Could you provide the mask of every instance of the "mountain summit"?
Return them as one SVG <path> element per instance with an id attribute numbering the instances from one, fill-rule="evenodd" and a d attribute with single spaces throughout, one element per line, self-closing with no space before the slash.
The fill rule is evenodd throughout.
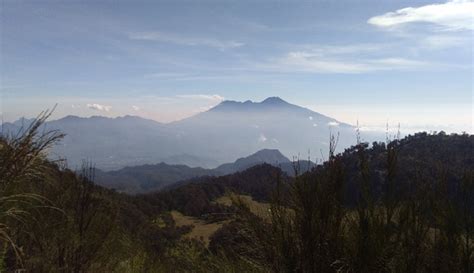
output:
<path id="1" fill-rule="evenodd" d="M 247 111 L 264 110 L 268 110 L 269 108 L 278 109 L 278 108 L 282 109 L 290 107 L 296 107 L 301 108 L 291 104 L 278 97 L 270 97 L 260 102 L 253 102 L 249 100 L 243 102 L 228 100 L 222 102 L 216 106 L 210 109 L 209 111 Z"/>
<path id="2" fill-rule="evenodd" d="M 277 149 L 263 149 L 249 156 L 241 158 L 232 163 L 224 164 L 215 169 L 218 173 L 225 174 L 229 174 L 234 172 L 241 171 L 253 166 L 264 163 L 274 165 L 290 163 L 292 162 L 286 157 Z"/>
<path id="3" fill-rule="evenodd" d="M 279 97 L 269 97 L 267 98 L 261 102 L 261 104 L 272 105 L 286 105 L 290 104 Z"/>

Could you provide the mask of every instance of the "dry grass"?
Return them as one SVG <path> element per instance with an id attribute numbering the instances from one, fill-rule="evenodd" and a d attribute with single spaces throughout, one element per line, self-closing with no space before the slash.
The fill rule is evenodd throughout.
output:
<path id="1" fill-rule="evenodd" d="M 29 213 L 28 211 L 39 207 L 57 209 L 50 205 L 47 199 L 39 195 L 25 191 L 23 187 L 29 183 L 43 182 L 47 172 L 46 154 L 46 150 L 64 137 L 64 134 L 54 130 L 40 132 L 40 128 L 50 116 L 54 110 L 50 111 L 44 111 L 29 125 L 21 129 L 17 132 L 3 132 L 0 135 L 0 252 L 4 252 L 9 245 L 17 257 L 19 265 L 22 263 L 21 254 L 22 250 L 21 247 L 16 245 L 12 236 L 16 231 L 12 228 L 12 223 L 19 224 L 23 224 L 34 218 Z"/>
<path id="2" fill-rule="evenodd" d="M 171 211 L 171 214 L 175 222 L 176 226 L 193 226 L 192 230 L 184 236 L 186 238 L 199 240 L 204 243 L 206 247 L 209 245 L 210 237 L 225 224 L 232 220 L 226 220 L 209 223 L 198 218 L 184 215 L 177 211 Z M 270 210 L 270 204 L 266 203 L 261 203 L 253 200 L 251 196 L 231 194 L 217 198 L 214 202 L 227 206 L 230 206 L 236 202 L 242 202 L 249 207 L 252 213 L 265 219 L 269 219 L 270 215 L 269 208 Z"/>
<path id="3" fill-rule="evenodd" d="M 264 219 L 270 219 L 271 215 L 270 211 L 271 205 L 268 203 L 263 203 L 255 201 L 251 196 L 245 195 L 229 194 L 231 195 L 226 195 L 219 198 L 215 200 L 216 203 L 227 206 L 231 206 L 237 202 L 241 202 L 249 208 L 252 213 Z"/>
<path id="4" fill-rule="evenodd" d="M 171 214 L 177 226 L 193 226 L 192 231 L 185 235 L 185 238 L 200 240 L 204 243 L 206 247 L 209 245 L 210 240 L 209 238 L 219 229 L 226 223 L 231 220 L 220 221 L 220 222 L 207 223 L 204 221 L 194 217 L 184 215 L 177 211 L 171 211 Z"/>

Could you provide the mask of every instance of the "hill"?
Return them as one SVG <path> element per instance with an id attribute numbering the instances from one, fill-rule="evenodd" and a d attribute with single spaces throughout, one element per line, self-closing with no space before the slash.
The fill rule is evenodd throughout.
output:
<path id="1" fill-rule="evenodd" d="M 472 169 L 474 165 L 474 136 L 466 134 L 459 135 L 455 134 L 448 135 L 443 132 L 436 134 L 430 134 L 423 132 L 410 135 L 400 140 L 393 140 L 388 146 L 396 150 L 395 166 L 396 170 L 393 174 L 393 182 L 399 194 L 413 187 L 413 183 L 420 183 L 420 179 L 427 183 L 447 183 L 451 191 L 460 184 L 465 173 Z M 368 184 L 374 196 L 379 196 L 384 190 L 387 177 L 387 144 L 374 142 L 370 148 L 364 143 L 365 158 L 368 171 Z M 340 155 L 347 177 L 347 203 L 355 204 L 357 196 L 361 194 L 358 184 L 360 180 L 360 164 L 361 160 L 357 145 L 353 146 Z M 321 166 L 313 171 L 317 172 L 325 167 Z"/>
<path id="2" fill-rule="evenodd" d="M 97 169 L 95 181 L 100 185 L 123 192 L 132 193 L 144 193 L 156 191 L 165 188 L 173 187 L 173 184 L 183 185 L 207 176 L 220 176 L 243 171 L 251 167 L 264 163 L 279 167 L 286 175 L 294 176 L 296 166 L 300 174 L 313 169 L 316 165 L 312 162 L 301 160 L 295 164 L 275 149 L 264 149 L 246 157 L 241 158 L 232 163 L 223 164 L 213 169 L 206 169 L 197 167 L 193 168 L 183 165 L 170 165 L 165 163 L 128 167 L 115 171 L 105 172 Z M 401 165 L 396 178 L 398 184 L 401 185 L 406 182 L 407 178 L 416 176 L 418 170 L 435 170 L 427 166 L 441 166 L 451 173 L 462 173 L 462 168 L 466 169 L 474 164 L 472 157 L 468 152 L 473 149 L 463 149 L 459 147 L 472 147 L 472 139 L 463 135 L 446 135 L 442 133 L 435 135 L 430 135 L 423 132 L 392 143 L 397 146 L 398 158 Z M 383 155 L 387 149 L 384 143 L 374 142 L 371 147 L 366 150 L 368 163 L 371 170 L 370 176 L 374 191 L 380 191 L 380 186 L 384 178 L 384 167 L 386 163 Z M 348 200 L 353 200 L 357 196 L 356 181 L 358 174 L 358 156 L 356 152 L 356 145 L 345 150 L 340 156 L 345 165 L 345 171 L 348 178 Z M 435 173 L 426 174 L 430 179 L 436 179 Z M 315 171 L 319 170 L 325 166 L 319 166 Z M 457 151 L 456 155 L 452 151 Z"/>
<path id="3" fill-rule="evenodd" d="M 260 164 L 266 163 L 278 167 L 287 172 L 288 176 L 293 174 L 293 164 L 289 159 L 285 157 L 277 150 L 264 149 L 244 158 L 241 158 L 232 163 L 223 164 L 214 169 L 206 169 L 198 167 L 193 168 L 183 165 L 170 165 L 165 163 L 161 163 L 153 165 L 143 165 L 130 167 L 126 167 L 116 171 L 109 171 L 107 172 L 97 169 L 95 180 L 97 184 L 109 188 L 115 189 L 121 192 L 134 193 L 143 193 L 156 191 L 171 186 L 175 183 L 183 184 L 191 179 L 195 180 L 205 176 L 220 176 L 235 173 Z"/>
<path id="4" fill-rule="evenodd" d="M 432 135 L 425 133 L 420 133 L 408 136 L 403 139 L 391 142 L 391 147 L 397 147 L 397 164 L 393 182 L 399 186 L 399 191 L 406 190 L 406 186 L 417 178 L 433 182 L 443 179 L 454 188 L 462 181 L 464 173 L 470 171 L 474 165 L 474 135 L 447 135 L 443 133 Z M 179 196 L 184 193 L 187 197 L 174 197 L 170 200 L 186 200 L 186 202 L 194 202 L 192 196 L 208 196 L 207 202 L 199 201 L 198 203 L 210 202 L 224 193 L 226 189 L 242 194 L 248 195 L 258 201 L 270 201 L 271 193 L 275 188 L 277 176 L 289 183 L 294 180 L 290 174 L 284 173 L 280 167 L 267 164 L 253 166 L 243 171 L 219 177 L 199 177 L 178 183 L 166 188 L 161 192 L 155 193 L 159 196 L 170 194 Z M 345 193 L 344 197 L 346 205 L 353 206 L 360 195 L 360 157 L 356 145 L 335 156 L 342 163 L 345 185 Z M 383 187 L 386 177 L 387 159 L 386 155 L 387 149 L 385 143 L 375 143 L 369 148 L 367 144 L 363 144 L 365 148 L 364 153 L 368 166 L 371 191 L 375 196 L 384 191 Z M 329 162 L 313 168 L 300 176 L 316 181 L 329 170 Z M 198 191 L 211 192 L 204 194 L 200 193 L 192 194 L 198 189 Z M 274 181 L 268 184 L 268 177 L 273 177 Z M 188 216 L 197 214 L 188 212 Z M 184 205 L 182 207 L 196 207 Z"/>

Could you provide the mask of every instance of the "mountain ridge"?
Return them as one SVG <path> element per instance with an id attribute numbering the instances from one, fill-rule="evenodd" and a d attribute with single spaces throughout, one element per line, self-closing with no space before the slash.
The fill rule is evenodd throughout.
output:
<path id="1" fill-rule="evenodd" d="M 70 115 L 62 118 L 46 122 L 44 128 L 51 130 L 59 130 L 67 135 L 62 142 L 53 147 L 53 159 L 66 158 L 72 168 L 80 167 L 84 159 L 93 162 L 98 168 L 106 170 L 116 170 L 126 166 L 153 164 L 161 161 L 174 164 L 182 164 L 197 167 L 213 168 L 263 149 L 277 149 L 287 157 L 306 153 L 310 150 L 327 154 L 328 138 L 331 132 L 340 132 L 339 149 L 347 147 L 356 142 L 354 127 L 306 108 L 289 103 L 278 97 L 270 97 L 260 102 L 244 101 L 245 102 L 225 101 L 209 110 L 181 120 L 169 123 L 160 123 L 156 121 L 135 116 L 111 117 L 92 116 L 87 118 Z M 20 127 L 12 123 L 1 126 L 8 131 L 20 130 Z"/>
<path id="2" fill-rule="evenodd" d="M 180 164 L 173 165 L 162 162 L 155 164 L 148 164 L 137 166 L 128 166 L 118 170 L 105 172 L 101 170 L 96 170 L 96 183 L 102 186 L 115 189 L 122 192 L 135 193 L 143 193 L 156 191 L 179 183 L 188 180 L 206 176 L 222 176 L 240 172 L 258 165 L 267 164 L 277 167 L 289 175 L 293 175 L 293 163 L 276 149 L 263 149 L 243 158 L 240 158 L 231 163 L 226 163 L 212 169 L 206 169 L 199 167 L 191 167 Z M 311 167 L 315 164 L 311 162 Z"/>

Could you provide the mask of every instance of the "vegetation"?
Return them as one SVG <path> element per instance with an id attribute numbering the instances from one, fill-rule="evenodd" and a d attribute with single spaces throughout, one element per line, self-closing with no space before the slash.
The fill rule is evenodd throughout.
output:
<path id="1" fill-rule="evenodd" d="M 0 271 L 11 272 L 21 269 L 27 272 L 471 272 L 474 268 L 474 227 L 473 136 L 422 133 L 388 143 L 374 143 L 371 148 L 365 143 L 360 143 L 341 154 L 330 153 L 329 161 L 301 175 L 295 165 L 296 177 L 290 177 L 274 166 L 263 164 L 232 175 L 194 179 L 158 193 L 130 196 L 94 185 L 94 167 L 86 163 L 80 171 L 72 172 L 61 162 L 49 162 L 45 156 L 48 148 L 63 136 L 58 132 L 38 132 L 49 113 L 44 113 L 17 136 L 0 136 Z M 336 139 L 332 137 L 330 151 L 334 151 Z"/>
<path id="2" fill-rule="evenodd" d="M 255 221 L 254 216 L 243 208 L 244 221 L 251 237 L 259 241 L 254 245 L 261 246 L 260 251 L 265 256 L 254 260 L 269 267 L 275 272 L 471 272 L 473 268 L 474 189 L 472 163 L 472 152 L 473 136 L 463 135 L 448 136 L 442 133 L 435 135 L 418 134 L 400 141 L 396 140 L 388 144 L 375 144 L 369 151 L 366 144 L 360 143 L 341 155 L 331 156 L 330 160 L 310 174 L 297 176 L 287 195 L 282 195 L 278 191 L 272 204 L 271 222 Z M 435 164 L 436 155 L 444 152 L 449 160 Z M 401 158 L 410 162 L 411 167 L 404 162 L 399 162 Z M 426 154 L 419 151 L 429 151 L 429 158 L 424 158 Z M 404 167 L 404 171 L 400 171 L 400 164 Z M 355 170 L 350 167 L 354 165 L 358 166 Z"/>

